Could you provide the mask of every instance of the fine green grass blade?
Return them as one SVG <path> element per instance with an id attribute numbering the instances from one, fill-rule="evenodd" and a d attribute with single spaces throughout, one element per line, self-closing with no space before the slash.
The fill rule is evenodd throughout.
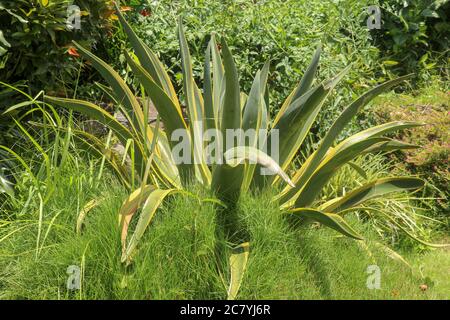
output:
<path id="1" fill-rule="evenodd" d="M 249 255 L 250 244 L 247 242 L 243 243 L 234 249 L 229 259 L 230 271 L 231 275 L 230 282 L 227 294 L 228 294 L 227 299 L 230 300 L 234 300 L 237 295 L 243 279 L 247 264 Z"/>
<path id="2" fill-rule="evenodd" d="M 307 208 L 297 208 L 290 211 L 290 215 L 298 217 L 306 218 L 314 220 L 343 234 L 344 235 L 354 239 L 360 240 L 364 239 L 340 216 L 336 214 L 330 213 L 326 213 L 318 210 Z"/>
<path id="3" fill-rule="evenodd" d="M 348 193 L 337 201 L 329 205 L 320 206 L 322 211 L 329 212 L 339 212 L 347 209 L 351 207 L 357 206 L 371 199 L 395 192 L 400 192 L 408 190 L 415 190 L 424 186 L 424 181 L 418 178 L 404 177 L 395 177 L 393 178 L 385 178 L 376 180 L 368 183 Z"/>

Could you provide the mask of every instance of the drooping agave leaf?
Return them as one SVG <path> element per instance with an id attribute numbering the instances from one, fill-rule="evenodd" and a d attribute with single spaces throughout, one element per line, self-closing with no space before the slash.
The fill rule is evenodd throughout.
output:
<path id="1" fill-rule="evenodd" d="M 330 204 L 325 204 L 321 206 L 321 210 L 328 212 L 339 212 L 354 206 L 357 206 L 371 199 L 395 192 L 400 192 L 408 190 L 415 190 L 423 187 L 424 181 L 418 178 L 404 177 L 395 177 L 393 178 L 385 178 L 376 180 L 368 183 L 348 193 L 337 201 Z"/>
<path id="2" fill-rule="evenodd" d="M 81 113 L 89 118 L 97 121 L 104 125 L 110 129 L 114 132 L 121 142 L 125 144 L 128 139 L 132 139 L 134 138 L 131 132 L 111 115 L 107 112 L 101 108 L 94 104 L 87 101 L 54 97 L 49 96 L 45 96 L 44 100 L 48 103 L 60 106 Z"/>
<path id="3" fill-rule="evenodd" d="M 164 199 L 170 194 L 176 191 L 175 189 L 162 190 L 160 189 L 156 189 L 151 191 L 145 201 L 134 232 L 122 256 L 121 261 L 129 263 L 131 261 L 133 253 L 137 246 L 145 231 L 153 218 L 156 211 L 161 204 Z M 126 240 L 126 233 L 125 235 L 125 242 Z"/>
<path id="4" fill-rule="evenodd" d="M 77 234 L 81 234 L 81 231 L 87 214 L 100 203 L 98 199 L 94 199 L 90 201 L 83 207 L 78 216 L 76 226 L 76 232 Z"/>
<path id="5" fill-rule="evenodd" d="M 234 300 L 237 295 L 243 279 L 248 260 L 250 245 L 247 241 L 246 243 L 243 243 L 234 249 L 229 259 L 230 271 L 231 275 L 230 282 L 228 290 L 228 295 L 227 300 Z"/>
<path id="6" fill-rule="evenodd" d="M 288 176 L 280 167 L 275 160 L 274 160 L 268 155 L 262 151 L 258 149 L 253 147 L 248 147 L 242 146 L 240 147 L 236 147 L 228 150 L 224 155 L 225 160 L 227 164 L 234 167 L 240 164 L 245 161 L 247 161 L 252 164 L 259 164 L 264 167 L 270 170 L 274 174 L 279 176 L 287 183 L 293 187 L 296 187 L 292 182 Z"/>
<path id="7" fill-rule="evenodd" d="M 362 236 L 357 233 L 342 217 L 336 214 L 323 212 L 321 211 L 309 208 L 297 208 L 290 211 L 290 214 L 294 216 L 311 219 L 318 222 L 339 232 L 347 236 L 359 240 L 363 240 Z"/>
<path id="8" fill-rule="evenodd" d="M 117 101 L 124 105 L 127 115 L 132 119 L 132 122 L 137 130 L 139 129 L 144 132 L 146 125 L 144 122 L 144 116 L 140 105 L 128 86 L 115 70 L 105 62 L 74 41 L 74 44 L 77 48 L 82 56 L 89 60 L 96 69 L 108 83 L 112 89 Z"/>
<path id="9" fill-rule="evenodd" d="M 321 50 L 321 45 L 316 50 L 314 54 L 311 62 L 301 80 L 299 84 L 292 92 L 283 104 L 274 120 L 274 127 L 280 119 L 290 107 L 292 102 L 296 100 L 306 93 L 310 88 L 315 76 L 320 58 Z"/>

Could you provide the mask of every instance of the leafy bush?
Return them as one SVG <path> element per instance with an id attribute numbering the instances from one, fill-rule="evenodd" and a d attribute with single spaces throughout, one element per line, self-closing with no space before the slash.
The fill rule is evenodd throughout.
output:
<path id="1" fill-rule="evenodd" d="M 450 0 L 386 0 L 381 2 L 383 23 L 382 29 L 378 31 L 374 30 L 374 34 L 383 54 L 384 65 L 392 71 L 401 73 L 410 72 L 419 72 L 425 80 L 429 80 L 431 73 L 439 74 L 450 80 L 448 70 L 450 54 L 449 48 L 450 42 Z"/>
<path id="2" fill-rule="evenodd" d="M 314 138 L 318 139 L 324 135 L 336 116 L 342 111 L 342 103 L 348 103 L 365 89 L 376 83 L 386 79 L 386 74 L 379 78 L 374 78 L 375 71 L 379 70 L 378 63 L 378 50 L 372 45 L 366 25 L 367 14 L 364 9 L 373 1 L 329 1 L 313 0 L 309 1 L 287 0 L 226 1 L 204 0 L 194 2 L 163 0 L 136 6 L 132 12 L 128 12 L 130 22 L 139 36 L 156 53 L 167 67 L 177 92 L 182 86 L 182 71 L 178 50 L 178 41 L 175 33 L 177 16 L 182 15 L 186 25 L 191 31 L 187 36 L 192 59 L 194 76 L 198 79 L 201 87 L 203 74 L 204 53 L 212 32 L 226 35 L 226 40 L 235 57 L 243 91 L 249 92 L 255 74 L 268 59 L 272 62 L 268 82 L 271 114 L 275 115 L 287 95 L 308 66 L 310 57 L 319 43 L 323 45 L 321 64 L 317 77 L 321 81 L 327 80 L 352 62 L 353 66 L 346 78 L 342 81 L 339 93 L 335 93 L 330 97 L 333 107 L 328 112 L 319 115 L 319 125 L 313 127 Z M 362 117 L 346 128 L 345 134 L 353 133 L 368 126 L 367 120 Z"/>
<path id="3" fill-rule="evenodd" d="M 78 40 L 88 47 L 95 47 L 105 39 L 112 22 L 108 19 L 111 1 L 107 0 L 98 1 L 94 0 L 54 0 L 50 1 L 26 0 L 1 0 L 0 5 L 0 67 L 2 74 L 1 81 L 11 83 L 23 80 L 28 80 L 33 89 L 40 88 L 56 89 L 62 93 L 65 85 L 73 89 L 77 78 L 80 67 L 79 62 L 73 57 L 78 54 L 71 49 L 71 40 Z M 81 11 L 81 30 L 69 30 L 66 25 L 68 14 L 68 6 L 72 3 L 79 6 Z"/>

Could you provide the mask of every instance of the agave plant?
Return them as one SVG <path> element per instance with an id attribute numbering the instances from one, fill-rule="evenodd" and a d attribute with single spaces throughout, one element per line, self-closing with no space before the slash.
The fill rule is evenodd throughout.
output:
<path id="1" fill-rule="evenodd" d="M 222 38 L 220 51 L 215 34 L 211 36 L 205 55 L 203 89 L 199 88 L 193 78 L 191 59 L 181 20 L 178 29 L 182 67 L 184 100 L 187 118 L 183 115 L 182 104 L 164 67 L 154 52 L 138 38 L 118 9 L 119 19 L 135 52 L 125 54 L 128 63 L 143 89 L 144 94 L 156 107 L 164 129 L 148 124 L 148 114 L 122 78 L 109 65 L 75 42 L 81 55 L 92 63 L 110 86 L 103 87 L 129 121 L 129 126 L 124 126 L 112 115 L 90 102 L 46 96 L 46 102 L 80 112 L 106 125 L 122 144 L 130 159 L 131 170 L 121 168 L 122 163 L 98 138 L 86 136 L 96 143 L 98 151 L 107 156 L 120 178 L 132 191 L 120 210 L 120 221 L 122 228 L 123 262 L 130 262 L 140 240 L 158 208 L 167 196 L 182 191 L 193 179 L 214 190 L 218 198 L 232 210 L 239 194 L 250 189 L 274 188 L 280 191 L 275 200 L 279 202 L 283 213 L 296 218 L 316 221 L 354 239 L 363 239 L 343 218 L 350 211 L 360 209 L 364 202 L 389 193 L 422 188 L 423 180 L 412 177 L 389 177 L 369 182 L 339 198 L 324 200 L 319 198 L 323 188 L 339 168 L 348 164 L 362 171 L 351 161 L 359 155 L 417 147 L 383 136 L 392 132 L 421 125 L 416 122 L 391 122 L 362 131 L 336 144 L 338 136 L 356 113 L 379 94 L 406 80 L 407 76 L 383 83 L 364 94 L 348 106 L 336 120 L 317 148 L 295 172 L 290 180 L 285 171 L 294 170 L 293 162 L 315 119 L 331 91 L 345 75 L 350 66 L 328 81 L 313 85 L 321 50 L 319 46 L 298 85 L 287 98 L 274 119 L 270 119 L 267 84 L 269 63 L 256 73 L 250 92 L 246 95 L 240 91 L 238 73 L 230 49 Z M 228 129 L 256 130 L 266 129 L 267 136 L 254 136 L 251 143 L 245 143 L 224 151 L 220 162 L 207 164 L 203 143 L 195 143 L 209 128 L 224 133 Z M 249 243 L 242 243 L 230 258 L 231 281 L 228 293 L 231 299 L 236 295 L 249 254 Z M 173 142 L 173 135 L 180 129 L 187 132 L 191 161 L 175 163 L 173 153 L 177 141 Z M 270 157 L 265 150 L 272 150 L 272 137 L 278 134 L 279 161 Z M 128 237 L 128 225 L 138 209 L 142 209 L 133 234 Z M 261 167 L 268 167 L 276 175 L 261 175 Z M 222 147 L 228 145 L 223 140 Z"/>

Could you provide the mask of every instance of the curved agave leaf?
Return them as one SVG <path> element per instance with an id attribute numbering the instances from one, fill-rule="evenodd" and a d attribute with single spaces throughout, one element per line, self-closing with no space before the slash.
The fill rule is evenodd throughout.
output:
<path id="1" fill-rule="evenodd" d="M 96 105 L 92 103 L 82 100 L 61 98 L 49 96 L 44 96 L 45 102 L 60 106 L 67 109 L 79 112 L 90 118 L 99 122 L 107 127 L 112 130 L 121 142 L 125 144 L 127 140 L 131 139 L 135 140 L 133 134 L 123 125 L 119 122 L 114 117 L 104 110 Z"/>
<path id="2" fill-rule="evenodd" d="M 360 205 L 362 203 L 371 199 L 395 192 L 400 192 L 408 190 L 415 190 L 423 187 L 424 181 L 418 178 L 404 177 L 394 177 L 392 178 L 388 178 L 378 179 L 362 186 L 350 192 L 332 203 L 326 203 L 319 208 L 322 210 L 328 212 L 339 212 L 348 208 Z"/>
<path id="3" fill-rule="evenodd" d="M 356 142 L 361 141 L 365 139 L 377 137 L 396 131 L 421 126 L 423 125 L 423 123 L 410 121 L 395 121 L 373 127 L 360 132 L 346 139 L 337 145 L 335 149 L 335 153 L 342 151 Z"/>
<path id="4" fill-rule="evenodd" d="M 256 164 L 257 163 L 264 167 L 269 169 L 270 171 L 279 176 L 287 183 L 293 187 L 296 187 L 292 182 L 288 176 L 272 158 L 268 155 L 262 151 L 253 147 L 244 147 L 236 147 L 228 150 L 224 155 L 225 160 L 227 164 L 234 167 L 240 164 L 245 161 L 247 161 L 252 164 Z"/>
<path id="5" fill-rule="evenodd" d="M 292 191 L 298 188 L 299 192 L 294 197 L 296 207 L 305 207 L 310 205 L 320 193 L 323 187 L 330 179 L 338 169 L 359 155 L 365 150 L 375 144 L 386 140 L 383 138 L 371 138 L 365 140 L 359 141 L 348 147 L 345 152 L 340 152 L 326 157 L 324 161 L 314 173 L 308 181 L 301 186 L 293 189 Z"/>
<path id="6" fill-rule="evenodd" d="M 331 213 L 327 213 L 317 210 L 309 208 L 296 208 L 288 212 L 293 216 L 311 219 L 318 222 L 339 232 L 346 236 L 359 240 L 363 239 L 361 235 L 360 235 L 340 216 L 336 214 Z"/>
<path id="7" fill-rule="evenodd" d="M 146 229 L 153 218 L 156 211 L 166 196 L 176 191 L 176 189 L 160 190 L 162 189 L 152 189 L 149 193 L 143 205 L 141 213 L 134 232 L 122 255 L 122 262 L 126 262 L 129 263 L 136 248 Z M 132 201 L 132 203 L 128 202 L 124 207 L 129 210 L 136 208 L 135 206 L 140 204 L 141 195 L 145 195 L 147 190 L 144 187 L 143 191 L 138 193 L 136 200 Z M 124 216 L 125 218 L 123 226 L 127 227 L 122 229 L 122 243 L 125 244 L 128 230 L 128 225 L 132 215 L 129 214 Z M 126 211 L 124 211 L 125 215 Z"/>
<path id="8" fill-rule="evenodd" d="M 249 253 L 249 248 L 250 244 L 247 242 L 243 243 L 234 249 L 229 259 L 230 270 L 231 274 L 230 282 L 227 294 L 228 294 L 227 300 L 234 300 L 237 295 L 242 282 L 245 270 L 247 265 Z"/>
<path id="9" fill-rule="evenodd" d="M 96 56 L 76 42 L 74 41 L 74 43 L 81 55 L 91 62 L 94 67 L 110 85 L 112 89 L 117 101 L 124 105 L 125 110 L 136 129 L 140 129 L 144 133 L 146 125 L 144 122 L 144 116 L 140 105 L 128 86 L 116 71 L 105 62 Z"/>

